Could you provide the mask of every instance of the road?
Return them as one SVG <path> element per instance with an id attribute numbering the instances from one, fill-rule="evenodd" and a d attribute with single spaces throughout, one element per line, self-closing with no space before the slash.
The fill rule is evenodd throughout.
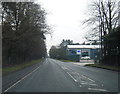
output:
<path id="1" fill-rule="evenodd" d="M 81 66 L 76 64 L 63 62 L 56 60 L 48 58 L 41 64 L 43 65 L 39 66 L 34 70 L 15 83 L 5 90 L 5 92 L 118 92 L 118 72 L 102 69 L 98 68 L 88 67 Z"/>

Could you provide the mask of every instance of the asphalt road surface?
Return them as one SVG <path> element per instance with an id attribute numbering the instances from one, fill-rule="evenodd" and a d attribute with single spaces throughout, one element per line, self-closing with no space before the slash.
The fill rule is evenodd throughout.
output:
<path id="1" fill-rule="evenodd" d="M 39 66 L 34 70 L 15 83 L 5 90 L 5 92 L 118 92 L 118 72 L 108 70 L 97 68 L 80 66 L 72 63 L 68 63 L 48 58 L 41 64 L 43 65 Z"/>

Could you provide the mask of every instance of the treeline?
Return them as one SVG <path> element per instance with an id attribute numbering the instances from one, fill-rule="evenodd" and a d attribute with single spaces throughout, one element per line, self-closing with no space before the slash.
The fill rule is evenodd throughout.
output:
<path id="1" fill-rule="evenodd" d="M 69 58 L 68 59 L 67 45 L 77 45 L 80 43 L 73 43 L 73 40 L 67 39 L 68 40 L 63 39 L 61 43 L 60 42 L 59 46 L 52 46 L 50 49 L 49 54 L 51 58 L 64 60 L 68 60 Z"/>
<path id="2" fill-rule="evenodd" d="M 46 13 L 44 9 L 39 5 L 34 3 L 35 2 L 2 2 L 2 40 L 2 55 L 3 67 L 10 65 L 18 64 L 22 63 L 36 59 L 39 59 L 46 56 L 46 51 L 45 38 L 45 34 L 50 31 L 48 31 L 48 26 L 45 19 Z"/>
<path id="3" fill-rule="evenodd" d="M 104 48 L 102 48 L 102 63 L 111 65 L 115 65 L 120 66 L 119 61 L 120 63 L 120 26 L 116 28 L 111 31 L 112 32 L 108 34 L 103 37 L 103 41 L 104 39 L 103 43 L 104 47 L 103 45 Z"/>
<path id="4" fill-rule="evenodd" d="M 66 60 L 67 58 L 66 46 L 62 46 L 56 47 L 58 46 L 52 46 L 49 52 L 50 57 L 55 59 L 59 59 Z"/>
<path id="5" fill-rule="evenodd" d="M 97 36 L 99 41 L 100 41 L 101 46 L 100 53 L 99 63 L 101 63 L 111 65 L 119 65 L 120 59 L 120 28 L 119 23 L 120 19 L 119 15 L 120 16 L 119 8 L 119 4 L 120 2 L 118 2 L 115 0 L 96 0 L 98 1 L 94 1 L 89 5 L 92 6 L 88 9 L 90 9 L 90 13 L 88 19 L 85 20 L 85 23 L 87 23 L 87 27 L 89 25 L 91 29 L 92 27 L 91 34 L 91 35 L 89 33 L 89 40 L 94 39 L 95 39 L 96 35 Z M 91 39 L 90 38 L 91 36 Z"/>

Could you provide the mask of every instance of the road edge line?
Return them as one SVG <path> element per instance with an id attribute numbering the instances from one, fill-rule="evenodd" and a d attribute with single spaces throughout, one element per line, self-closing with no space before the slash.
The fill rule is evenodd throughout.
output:
<path id="1" fill-rule="evenodd" d="M 40 66 L 38 67 L 31 72 L 26 75 L 19 80 L 9 87 L 2 92 L 6 92 L 16 85 L 20 82 L 26 78 L 38 69 Z"/>

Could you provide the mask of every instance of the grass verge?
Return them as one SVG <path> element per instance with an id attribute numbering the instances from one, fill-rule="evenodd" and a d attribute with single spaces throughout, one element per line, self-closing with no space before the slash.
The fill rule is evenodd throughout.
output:
<path id="1" fill-rule="evenodd" d="M 74 62 L 76 61 L 66 60 L 61 60 L 59 61 L 66 62 Z"/>
<path id="2" fill-rule="evenodd" d="M 29 66 L 31 66 L 42 61 L 42 59 L 37 59 L 39 60 L 33 60 L 29 62 L 24 63 L 17 65 L 15 65 L 11 67 L 7 67 L 2 69 L 2 74 L 5 75 L 18 70 L 25 68 Z"/>
<path id="3" fill-rule="evenodd" d="M 94 67 L 106 69 L 116 71 L 120 71 L 120 67 L 116 66 L 105 65 L 101 64 L 87 64 L 84 66 L 89 66 Z"/>

